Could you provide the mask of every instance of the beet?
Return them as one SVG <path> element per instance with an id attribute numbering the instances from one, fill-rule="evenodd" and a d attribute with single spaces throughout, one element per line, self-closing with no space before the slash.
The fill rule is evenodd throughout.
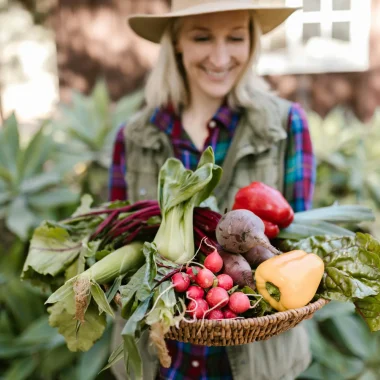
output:
<path id="1" fill-rule="evenodd" d="M 259 246 L 255 246 L 248 251 L 244 253 L 242 253 L 243 257 L 247 260 L 251 267 L 256 267 L 262 263 L 270 258 L 275 256 L 275 254 L 265 247 L 258 245 Z M 266 240 L 268 244 L 270 244 L 269 239 L 266 237 L 263 239 Z"/>
<path id="2" fill-rule="evenodd" d="M 255 286 L 253 278 L 252 270 L 249 264 L 245 258 L 241 254 L 236 254 L 219 249 L 219 253 L 223 260 L 224 265 L 223 266 L 222 272 L 230 276 L 235 284 L 241 286 L 248 286 L 253 289 L 255 289 Z"/>
<path id="3" fill-rule="evenodd" d="M 218 224 L 216 230 L 216 235 L 217 241 L 224 250 L 234 253 L 243 253 L 248 251 L 255 246 L 262 246 L 276 254 L 280 253 L 266 240 L 265 229 L 263 221 L 251 211 L 242 209 L 228 211 L 221 219 Z"/>

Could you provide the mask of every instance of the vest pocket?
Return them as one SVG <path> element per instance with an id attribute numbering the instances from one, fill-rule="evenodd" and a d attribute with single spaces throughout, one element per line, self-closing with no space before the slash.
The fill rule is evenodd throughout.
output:
<path id="1" fill-rule="evenodd" d="M 131 202 L 135 202 L 141 200 L 146 200 L 150 199 L 154 200 L 157 199 L 157 189 L 158 173 L 151 171 L 129 171 L 127 174 L 128 194 L 128 198 Z"/>

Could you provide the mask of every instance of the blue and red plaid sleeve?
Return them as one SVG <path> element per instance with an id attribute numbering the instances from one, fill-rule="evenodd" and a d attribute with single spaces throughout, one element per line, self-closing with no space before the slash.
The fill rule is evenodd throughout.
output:
<path id="1" fill-rule="evenodd" d="M 306 113 L 299 104 L 294 103 L 291 108 L 289 114 L 288 145 L 285 160 L 284 193 L 285 197 L 293 208 L 295 212 L 303 211 L 311 208 L 312 204 L 316 173 L 316 163 L 312 145 Z"/>
<path id="2" fill-rule="evenodd" d="M 127 185 L 125 177 L 126 172 L 125 151 L 125 147 L 124 132 L 125 124 L 119 130 L 116 137 L 113 148 L 112 161 L 109 173 L 109 201 L 123 200 L 127 200 Z"/>

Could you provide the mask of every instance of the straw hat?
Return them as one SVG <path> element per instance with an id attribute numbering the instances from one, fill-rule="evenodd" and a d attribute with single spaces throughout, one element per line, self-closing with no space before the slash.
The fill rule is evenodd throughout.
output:
<path id="1" fill-rule="evenodd" d="M 287 7 L 283 5 L 283 1 L 275 0 L 172 0 L 171 10 L 167 13 L 159 15 L 155 15 L 137 14 L 129 17 L 128 21 L 130 26 L 137 35 L 152 42 L 159 43 L 162 35 L 171 19 L 179 17 L 202 14 L 239 10 L 254 10 L 262 29 L 263 34 L 268 33 L 287 19 L 299 7 Z"/>

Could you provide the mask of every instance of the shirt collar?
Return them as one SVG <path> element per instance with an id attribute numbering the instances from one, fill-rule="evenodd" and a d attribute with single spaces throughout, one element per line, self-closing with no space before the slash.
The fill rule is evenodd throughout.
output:
<path id="1" fill-rule="evenodd" d="M 180 123 L 179 115 L 175 111 L 174 107 L 172 105 L 168 105 L 160 108 L 156 108 L 151 118 L 150 122 L 153 124 L 163 132 L 170 136 L 173 131 L 173 127 L 175 123 Z M 214 115 L 210 121 L 216 121 L 216 126 L 227 129 L 230 136 L 232 139 L 240 114 L 240 110 L 235 110 L 228 106 L 227 103 L 223 103 Z"/>

